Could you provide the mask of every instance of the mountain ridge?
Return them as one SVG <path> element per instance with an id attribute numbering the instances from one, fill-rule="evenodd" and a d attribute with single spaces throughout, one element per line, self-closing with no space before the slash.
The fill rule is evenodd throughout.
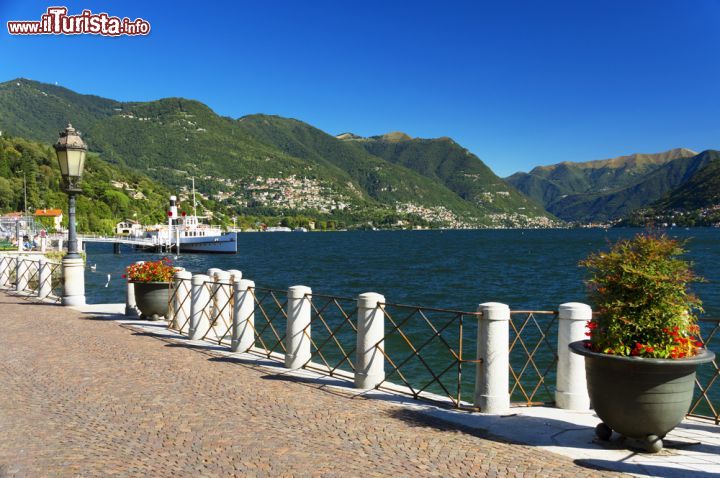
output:
<path id="1" fill-rule="evenodd" d="M 533 168 L 529 173 L 516 173 L 505 179 L 523 193 L 539 202 L 550 212 L 567 221 L 593 222 L 619 219 L 636 208 L 648 205 L 661 197 L 679 184 L 671 178 L 660 179 L 652 174 L 659 170 L 673 175 L 679 172 L 665 166 L 675 161 L 689 166 L 690 162 L 681 162 L 698 154 L 686 148 L 675 148 L 661 153 L 627 155 L 614 158 L 578 163 L 565 162 Z M 641 183 L 651 181 L 643 187 Z"/>
<path id="2" fill-rule="evenodd" d="M 280 216 L 290 213 L 327 217 L 342 217 L 345 222 L 356 224 L 367 222 L 465 227 L 545 226 L 554 224 L 552 216 L 538 207 L 517 208 L 512 202 L 492 201 L 482 204 L 464 197 L 446 183 L 422 173 L 408 163 L 395 162 L 374 154 L 356 142 L 339 139 L 299 120 L 259 114 L 234 119 L 218 115 L 204 103 L 183 98 L 167 98 L 146 102 L 121 102 L 92 95 L 83 95 L 63 87 L 22 79 L 0 83 L 0 131 L 46 143 L 54 142 L 58 131 L 69 119 L 82 132 L 91 149 L 99 154 L 101 160 L 142 171 L 170 189 L 184 186 L 189 175 L 195 176 L 200 190 L 222 202 L 239 214 L 265 213 Z M 402 132 L 384 135 L 386 141 L 401 144 L 413 140 Z M 489 183 L 505 184 L 487 168 Z M 484 191 L 490 198 L 498 191 Z M 430 149 L 434 143 L 424 143 Z"/>

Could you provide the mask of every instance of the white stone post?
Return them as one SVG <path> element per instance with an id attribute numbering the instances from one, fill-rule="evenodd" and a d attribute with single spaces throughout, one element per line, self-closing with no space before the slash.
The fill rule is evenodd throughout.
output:
<path id="1" fill-rule="evenodd" d="M 62 259 L 63 289 L 62 305 L 67 306 L 81 306 L 85 305 L 85 278 L 84 280 L 85 266 L 82 257 L 74 258 L 68 258 L 67 256 Z"/>
<path id="2" fill-rule="evenodd" d="M 240 281 L 242 278 L 242 272 L 238 270 L 234 269 L 230 269 L 226 271 L 230 274 L 230 279 L 231 283 L 235 283 Z"/>
<path id="3" fill-rule="evenodd" d="M 490 302 L 479 305 L 478 310 L 483 315 L 479 318 L 477 348 L 477 357 L 482 361 L 477 365 L 474 404 L 484 413 L 499 414 L 508 410 L 510 405 L 509 384 L 509 330 L 510 310 L 507 304 Z"/>
<path id="4" fill-rule="evenodd" d="M 585 339 L 585 325 L 592 317 L 592 311 L 589 305 L 571 302 L 559 305 L 558 326 L 558 358 L 556 384 L 555 400 L 557 408 L 572 410 L 587 410 L 591 407 L 587 388 L 584 357 L 573 353 L 569 349 L 568 345 L 572 342 Z"/>
<path id="5" fill-rule="evenodd" d="M 210 294 L 206 282 L 210 282 L 210 276 L 199 274 L 193 276 L 191 282 L 192 286 L 191 297 L 191 309 L 189 333 L 189 338 L 193 340 L 201 339 L 205 335 L 209 328 L 209 321 L 204 309 L 209 308 Z"/>
<path id="6" fill-rule="evenodd" d="M 285 367 L 291 369 L 299 369 L 311 359 L 310 327 L 311 317 L 311 298 L 312 290 L 308 287 L 299 285 L 288 288 L 287 315 L 286 344 Z"/>
<path id="7" fill-rule="evenodd" d="M 16 263 L 16 291 L 19 292 L 25 291 L 28 285 L 29 264 L 29 260 L 23 257 L 18 257 Z"/>
<path id="8" fill-rule="evenodd" d="M 189 330 L 189 326 L 191 314 L 191 287 L 192 273 L 184 270 L 177 270 L 174 275 L 174 282 L 175 290 L 174 299 L 172 305 L 174 325 L 181 333 L 185 333 Z"/>
<path id="9" fill-rule="evenodd" d="M 356 387 L 362 389 L 370 389 L 375 387 L 385 380 L 385 373 L 384 369 L 385 361 L 384 352 L 385 320 L 384 312 L 381 304 L 385 304 L 385 297 L 377 293 L 370 292 L 359 295 L 357 301 L 356 369 L 354 381 Z"/>
<path id="10" fill-rule="evenodd" d="M 234 281 L 233 285 L 234 301 L 232 341 L 231 350 L 234 352 L 245 352 L 255 346 L 255 331 L 254 327 L 255 321 L 255 302 L 254 293 L 255 283 L 250 280 L 242 279 Z"/>
<path id="11" fill-rule="evenodd" d="M 7 288 L 9 284 L 11 259 L 8 255 L 0 255 L 0 288 Z"/>
<path id="12" fill-rule="evenodd" d="M 50 265 L 47 260 L 43 257 L 39 258 L 38 285 L 38 297 L 41 301 L 49 296 L 52 290 L 52 284 L 51 269 Z"/>
<path id="13" fill-rule="evenodd" d="M 213 321 L 216 335 L 219 339 L 227 332 L 231 325 L 231 315 L 233 310 L 233 306 L 231 302 L 232 294 L 231 281 L 231 273 L 221 270 L 216 272 L 214 277 L 216 284 L 214 285 L 215 291 L 214 297 Z"/>

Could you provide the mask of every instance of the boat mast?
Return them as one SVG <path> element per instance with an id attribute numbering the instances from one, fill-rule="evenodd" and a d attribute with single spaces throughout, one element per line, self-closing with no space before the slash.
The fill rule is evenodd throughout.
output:
<path id="1" fill-rule="evenodd" d="M 196 216 L 197 216 L 196 208 L 195 191 L 195 186 L 194 177 L 191 177 L 192 182 L 192 186 L 193 204 L 193 215 Z"/>

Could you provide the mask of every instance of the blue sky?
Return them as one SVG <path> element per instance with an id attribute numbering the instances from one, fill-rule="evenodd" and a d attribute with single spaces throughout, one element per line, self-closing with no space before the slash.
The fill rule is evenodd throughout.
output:
<path id="1" fill-rule="evenodd" d="M 679 146 L 699 150 L 720 147 L 720 2 L 715 0 L 438 2 L 304 1 L 68 1 L 0 0 L 0 82 L 19 77 L 60 84 L 76 91 L 122 100 L 148 100 L 177 95 L 202 101 L 222 115 L 236 117 L 259 112 L 299 118 L 332 134 L 350 131 L 364 136 L 399 130 L 418 137 L 450 136 L 479 156 L 501 177 L 542 164 L 598 159 L 636 152 L 657 152 Z M 50 5 L 65 5 L 75 15 L 85 8 L 122 17 L 144 17 L 153 29 L 148 37 L 42 36 L 10 36 L 4 24 L 8 20 L 36 20 Z"/>

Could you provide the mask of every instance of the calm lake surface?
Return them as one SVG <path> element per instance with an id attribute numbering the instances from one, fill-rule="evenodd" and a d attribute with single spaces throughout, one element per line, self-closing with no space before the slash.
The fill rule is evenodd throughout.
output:
<path id="1" fill-rule="evenodd" d="M 572 301 L 585 302 L 584 271 L 577 264 L 591 252 L 607 248 L 610 242 L 636 234 L 640 229 L 578 229 L 569 230 L 385 231 L 310 233 L 243 233 L 238 235 L 239 251 L 236 255 L 181 254 L 174 262 L 194 273 L 204 273 L 210 267 L 242 270 L 244 278 L 254 280 L 257 287 L 284 290 L 293 285 L 310 286 L 315 294 L 353 298 L 366 291 L 384 294 L 387 303 L 475 311 L 479 303 L 492 301 L 507 303 L 512 310 L 556 310 L 559 304 Z M 421 317 L 415 316 L 403 326 L 403 333 L 416 345 L 428 342 L 422 349 L 423 360 L 418 359 L 400 334 L 387 332 L 392 326 L 387 322 L 385 349 L 402 367 L 402 373 L 416 388 L 443 394 L 454 394 L 460 389 L 464 400 L 471 400 L 475 372 L 473 363 L 465 363 L 459 371 L 447 346 L 459 351 L 461 329 L 463 358 L 473 360 L 476 346 L 477 320 L 467 316 L 460 330 L 455 319 L 446 317 L 430 318 L 438 329 L 446 319 L 449 323 L 440 340 Z M 163 256 L 123 249 L 122 254 L 115 255 L 110 244 L 87 244 L 88 264 L 96 264 L 96 271 L 86 270 L 86 292 L 88 304 L 125 302 L 125 283 L 121 276 L 128 265 L 139 260 L 153 260 Z M 670 229 L 667 234 L 687 240 L 688 258 L 695 262 L 695 271 L 708 281 L 694 285 L 694 291 L 703 299 L 707 317 L 720 317 L 720 229 Z M 532 351 L 534 343 L 543 342 L 535 357 L 539 370 L 550 370 L 543 383 L 530 367 L 521 381 L 527 391 L 538 389 L 532 401 L 552 401 L 554 378 L 553 352 L 556 348 L 556 331 L 549 316 L 537 316 L 538 327 L 532 323 L 521 333 Z M 347 351 L 354 349 L 354 334 L 347 328 L 336 335 Z M 519 345 L 510 357 L 515 371 L 522 369 L 527 358 Z M 707 384 L 715 370 L 707 364 L 699 370 L 700 380 Z M 319 344 L 329 338 L 322 327 L 313 325 L 313 337 Z M 341 326 L 342 319 L 328 311 L 324 313 L 332 328 Z M 516 386 L 512 391 L 512 401 L 523 402 L 529 398 Z M 336 349 L 325 352 L 327 360 L 337 363 L 343 358 Z M 389 380 L 401 384 L 403 379 L 385 365 Z M 427 368 L 446 371 L 437 382 Z M 720 399 L 719 385 L 709 394 L 716 403 Z M 512 319 L 519 329 L 525 317 L 519 314 Z M 408 314 L 407 309 L 395 308 L 396 318 Z M 720 341 L 715 339 L 710 348 L 720 353 Z M 266 341 L 276 340 L 269 332 L 259 334 Z M 705 414 L 711 413 L 705 404 L 696 411 Z M 706 335 L 713 327 L 706 322 L 702 327 Z"/>
<path id="2" fill-rule="evenodd" d="M 632 229 L 576 229 L 568 230 L 383 231 L 314 233 L 242 233 L 238 235 L 239 252 L 235 255 L 181 254 L 174 263 L 197 274 L 211 267 L 242 270 L 244 278 L 255 280 L 257 287 L 285 289 L 293 285 L 310 286 L 315 293 L 351 297 L 370 291 L 384 294 L 388 302 L 474 311 L 479 303 L 490 301 L 508 303 L 512 309 L 556 309 L 559 303 L 574 301 L 585 302 L 584 271 L 576 264 L 591 252 L 607 248 L 608 242 L 633 235 L 640 231 Z M 87 303 L 125 302 L 125 289 L 121 276 L 126 266 L 137 260 L 152 260 L 163 256 L 124 249 L 120 255 L 113 254 L 111 244 L 87 244 L 88 264 L 97 264 L 96 272 L 86 272 Z M 720 229 L 672 229 L 667 231 L 671 236 L 689 240 L 687 256 L 695 262 L 695 270 L 708 281 L 693 285 L 694 289 L 703 300 L 707 316 L 720 317 Z M 108 273 L 111 280 L 106 288 Z"/>

